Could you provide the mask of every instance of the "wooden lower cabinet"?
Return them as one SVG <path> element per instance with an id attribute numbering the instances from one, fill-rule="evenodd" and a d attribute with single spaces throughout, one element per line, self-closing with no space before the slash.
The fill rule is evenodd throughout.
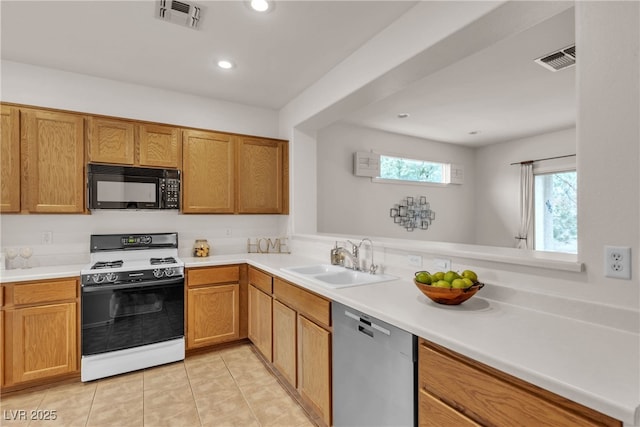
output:
<path id="1" fill-rule="evenodd" d="M 423 390 L 419 390 L 418 405 L 419 403 L 419 427 L 479 427 L 480 425 L 446 404 L 436 397 Z"/>
<path id="2" fill-rule="evenodd" d="M 239 284 L 229 284 L 227 285 L 217 285 L 187 290 L 188 321 L 187 331 L 187 348 L 196 348 L 239 339 Z"/>
<path id="3" fill-rule="evenodd" d="M 331 362 L 330 301 L 320 296 L 276 277 L 274 281 L 273 322 L 273 365 L 289 383 L 292 387 L 296 388 L 304 403 L 314 411 L 326 425 L 331 425 L 332 418 L 331 405 Z"/>
<path id="4" fill-rule="evenodd" d="M 331 333 L 299 314 L 298 319 L 298 389 L 303 399 L 312 405 L 316 411 L 329 426 L 331 421 Z"/>
<path id="5" fill-rule="evenodd" d="M 7 312 L 12 321 L 13 336 L 11 353 L 13 357 L 12 369 L 12 382 L 17 383 L 44 378 L 72 372 L 77 370 L 76 339 L 77 334 L 76 323 L 76 302 L 41 306 L 11 310 Z"/>
<path id="6" fill-rule="evenodd" d="M 274 332 L 273 341 L 273 365 L 285 378 L 293 387 L 297 387 L 297 350 L 297 315 L 295 311 L 278 301 L 273 301 L 273 328 Z"/>
<path id="7" fill-rule="evenodd" d="M 266 359 L 270 362 L 272 361 L 272 296 L 263 292 L 250 283 L 249 287 L 248 306 L 249 306 L 248 313 L 249 318 L 248 325 L 248 337 L 254 344 Z"/>
<path id="8" fill-rule="evenodd" d="M 604 426 L 622 426 L 621 422 L 533 385 L 422 339 L 419 341 L 419 426 L 469 426 L 480 425 L 508 427 L 518 425 L 528 426 L 571 427 Z"/>
<path id="9" fill-rule="evenodd" d="M 78 279 L 57 279 L 50 281 L 10 283 L 3 286 L 6 299 L 0 323 L 3 329 L 3 366 L 2 385 L 8 387 L 64 375 L 73 374 L 79 372 L 79 338 Z"/>
<path id="10" fill-rule="evenodd" d="M 241 286 L 240 282 L 241 272 L 241 265 L 229 265 L 231 266 L 209 267 L 186 269 L 186 327 L 187 349 L 193 349 L 241 339 Z"/>

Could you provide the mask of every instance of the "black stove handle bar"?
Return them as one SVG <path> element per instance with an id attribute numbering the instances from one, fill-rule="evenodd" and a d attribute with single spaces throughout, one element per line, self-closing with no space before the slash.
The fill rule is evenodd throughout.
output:
<path id="1" fill-rule="evenodd" d="M 85 293 L 105 291 L 133 289 L 151 287 L 184 284 L 184 276 L 179 278 L 163 279 L 162 280 L 146 281 L 108 285 L 84 285 L 81 292 Z"/>

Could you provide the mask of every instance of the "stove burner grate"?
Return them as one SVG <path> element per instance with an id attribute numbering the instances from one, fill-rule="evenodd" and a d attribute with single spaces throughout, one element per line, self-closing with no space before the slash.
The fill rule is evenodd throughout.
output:
<path id="1" fill-rule="evenodd" d="M 151 258 L 150 260 L 150 264 L 153 265 L 168 264 L 172 264 L 177 262 L 175 258 L 173 257 L 167 257 L 163 258 Z"/>
<path id="2" fill-rule="evenodd" d="M 95 263 L 91 268 L 92 269 L 118 268 L 123 266 L 123 260 L 118 260 L 116 261 L 110 261 L 102 262 L 100 261 Z"/>

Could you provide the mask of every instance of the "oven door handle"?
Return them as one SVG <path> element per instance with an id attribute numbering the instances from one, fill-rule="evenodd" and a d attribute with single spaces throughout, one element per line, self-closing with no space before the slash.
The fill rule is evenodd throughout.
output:
<path id="1" fill-rule="evenodd" d="M 184 284 L 184 277 L 179 278 L 175 278 L 158 280 L 143 282 L 124 283 L 120 284 L 106 285 L 98 285 L 82 286 L 82 293 L 87 293 L 105 291 L 129 289 L 145 288 L 147 287 L 162 286 L 178 284 Z"/>

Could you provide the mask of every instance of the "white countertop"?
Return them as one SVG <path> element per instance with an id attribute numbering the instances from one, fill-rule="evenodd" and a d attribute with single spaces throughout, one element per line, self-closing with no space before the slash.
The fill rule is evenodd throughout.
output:
<path id="1" fill-rule="evenodd" d="M 318 264 L 316 260 L 295 255 L 273 254 L 246 254 L 222 255 L 205 258 L 183 258 L 187 267 L 211 266 L 238 263 L 247 263 L 290 281 L 328 298 L 345 304 L 426 339 L 622 421 L 627 425 L 640 425 L 640 338 L 637 334 L 546 313 L 482 298 L 482 291 L 464 304 L 457 306 L 447 306 L 435 304 L 420 293 L 410 278 L 369 285 L 339 289 L 331 289 L 286 273 L 280 268 Z M 72 276 L 77 276 L 82 266 L 56 266 L 1 272 L 0 282 L 23 281 Z"/>

